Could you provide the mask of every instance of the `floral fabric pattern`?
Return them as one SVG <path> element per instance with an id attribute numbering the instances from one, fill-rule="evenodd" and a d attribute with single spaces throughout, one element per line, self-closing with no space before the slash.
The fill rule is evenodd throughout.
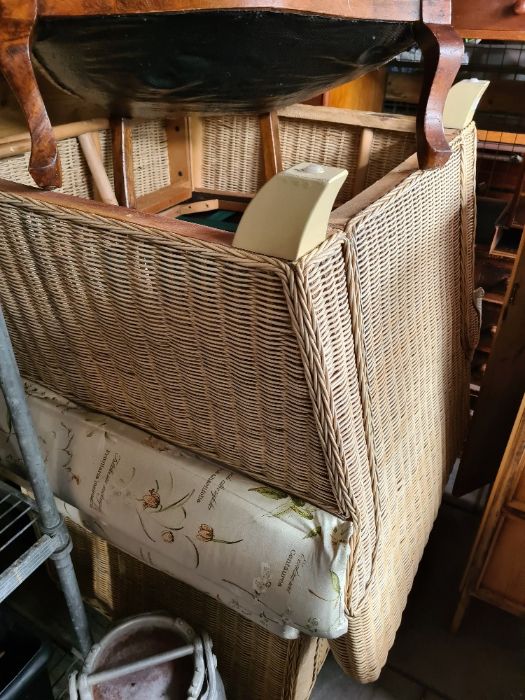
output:
<path id="1" fill-rule="evenodd" d="M 300 632 L 332 639 L 347 632 L 344 598 L 352 525 L 276 488 L 267 486 L 106 416 L 94 414 L 33 383 L 26 383 L 27 398 L 53 488 L 68 516 L 148 564 L 212 596 L 258 624 L 285 638 L 296 638 Z M 3 400 L 0 404 L 0 463 L 19 470 L 20 457 Z"/>

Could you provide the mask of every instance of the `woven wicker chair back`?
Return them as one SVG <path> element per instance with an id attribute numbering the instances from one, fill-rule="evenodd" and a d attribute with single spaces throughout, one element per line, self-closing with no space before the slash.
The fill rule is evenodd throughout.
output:
<path id="1" fill-rule="evenodd" d="M 35 197 L 29 192 L 0 191 L 0 297 L 23 374 L 68 397 L 230 465 L 262 481 L 354 521 L 353 556 L 348 583 L 349 634 L 331 645 L 341 665 L 362 681 L 374 680 L 384 663 L 440 501 L 443 483 L 463 440 L 468 412 L 469 358 L 476 341 L 476 315 L 472 302 L 475 130 L 471 125 L 452 141 L 453 156 L 443 169 L 415 172 L 337 229 L 316 249 L 293 264 L 189 236 L 191 225 L 173 220 L 171 227 L 117 220 L 88 205 Z M 287 126 L 284 119 L 285 153 L 309 160 L 322 159 L 315 124 Z M 208 186 L 251 189 L 258 185 L 256 159 L 241 178 L 231 160 L 229 181 L 218 170 L 216 150 L 214 165 L 203 155 L 203 172 Z M 235 119 L 218 134 L 203 137 L 205 154 L 216 138 L 228 154 L 252 153 L 250 128 L 236 136 Z M 352 130 L 342 125 L 341 147 L 351 151 Z M 377 173 L 395 157 L 377 152 Z"/>

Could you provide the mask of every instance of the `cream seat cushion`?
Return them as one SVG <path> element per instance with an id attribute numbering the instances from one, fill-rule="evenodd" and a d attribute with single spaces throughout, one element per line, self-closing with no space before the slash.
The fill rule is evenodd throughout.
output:
<path id="1" fill-rule="evenodd" d="M 41 386 L 25 382 L 28 400 L 55 495 L 65 502 L 68 514 L 128 553 L 214 597 L 251 620 L 285 638 L 296 638 L 300 632 L 333 639 L 347 632 L 344 597 L 352 524 L 275 488 L 269 487 L 114 419 L 88 411 Z M 0 410 L 0 459 L 5 466 L 21 470 L 21 460 L 4 403 Z"/>

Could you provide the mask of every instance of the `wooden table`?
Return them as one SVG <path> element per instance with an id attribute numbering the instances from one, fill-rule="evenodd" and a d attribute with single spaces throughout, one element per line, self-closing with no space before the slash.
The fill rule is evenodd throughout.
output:
<path id="1" fill-rule="evenodd" d="M 418 120 L 418 151 L 420 166 L 424 168 L 440 167 L 449 159 L 450 151 L 442 128 L 442 112 L 446 96 L 459 67 L 463 50 L 461 41 L 451 26 L 451 0 L 294 0 L 96 0 L 0 0 L 0 68 L 15 94 L 25 114 L 32 137 L 31 174 L 39 186 L 46 188 L 58 187 L 60 183 L 60 170 L 56 146 L 47 113 L 36 83 L 31 62 L 30 39 L 38 20 L 73 18 L 114 17 L 148 16 L 154 13 L 189 13 L 211 11 L 238 10 L 244 12 L 266 12 L 368 21 L 407 23 L 412 25 L 415 37 L 422 49 L 425 66 L 425 77 L 421 96 Z M 319 91 L 317 86 L 312 86 L 313 95 Z"/>
<path id="2" fill-rule="evenodd" d="M 453 631 L 457 631 L 471 597 L 476 597 L 522 617 L 525 613 L 525 409 L 525 396 L 523 396 L 496 480 L 492 489 L 461 585 L 461 595 L 452 626 Z"/>

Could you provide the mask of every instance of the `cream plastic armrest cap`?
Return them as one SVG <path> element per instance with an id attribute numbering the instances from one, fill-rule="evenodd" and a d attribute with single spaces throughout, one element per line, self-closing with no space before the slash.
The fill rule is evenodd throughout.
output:
<path id="1" fill-rule="evenodd" d="M 310 163 L 302 163 L 275 175 L 261 188 L 244 212 L 233 240 L 233 246 L 245 250 L 288 260 L 296 260 L 319 245 L 326 237 L 329 217 L 336 197 L 348 174 L 344 169 Z"/>
<path id="2" fill-rule="evenodd" d="M 474 78 L 460 81 L 451 88 L 448 94 L 443 114 L 443 123 L 445 128 L 458 129 L 462 129 L 468 126 L 472 120 L 476 110 L 483 95 L 491 81 L 481 80 Z"/>

